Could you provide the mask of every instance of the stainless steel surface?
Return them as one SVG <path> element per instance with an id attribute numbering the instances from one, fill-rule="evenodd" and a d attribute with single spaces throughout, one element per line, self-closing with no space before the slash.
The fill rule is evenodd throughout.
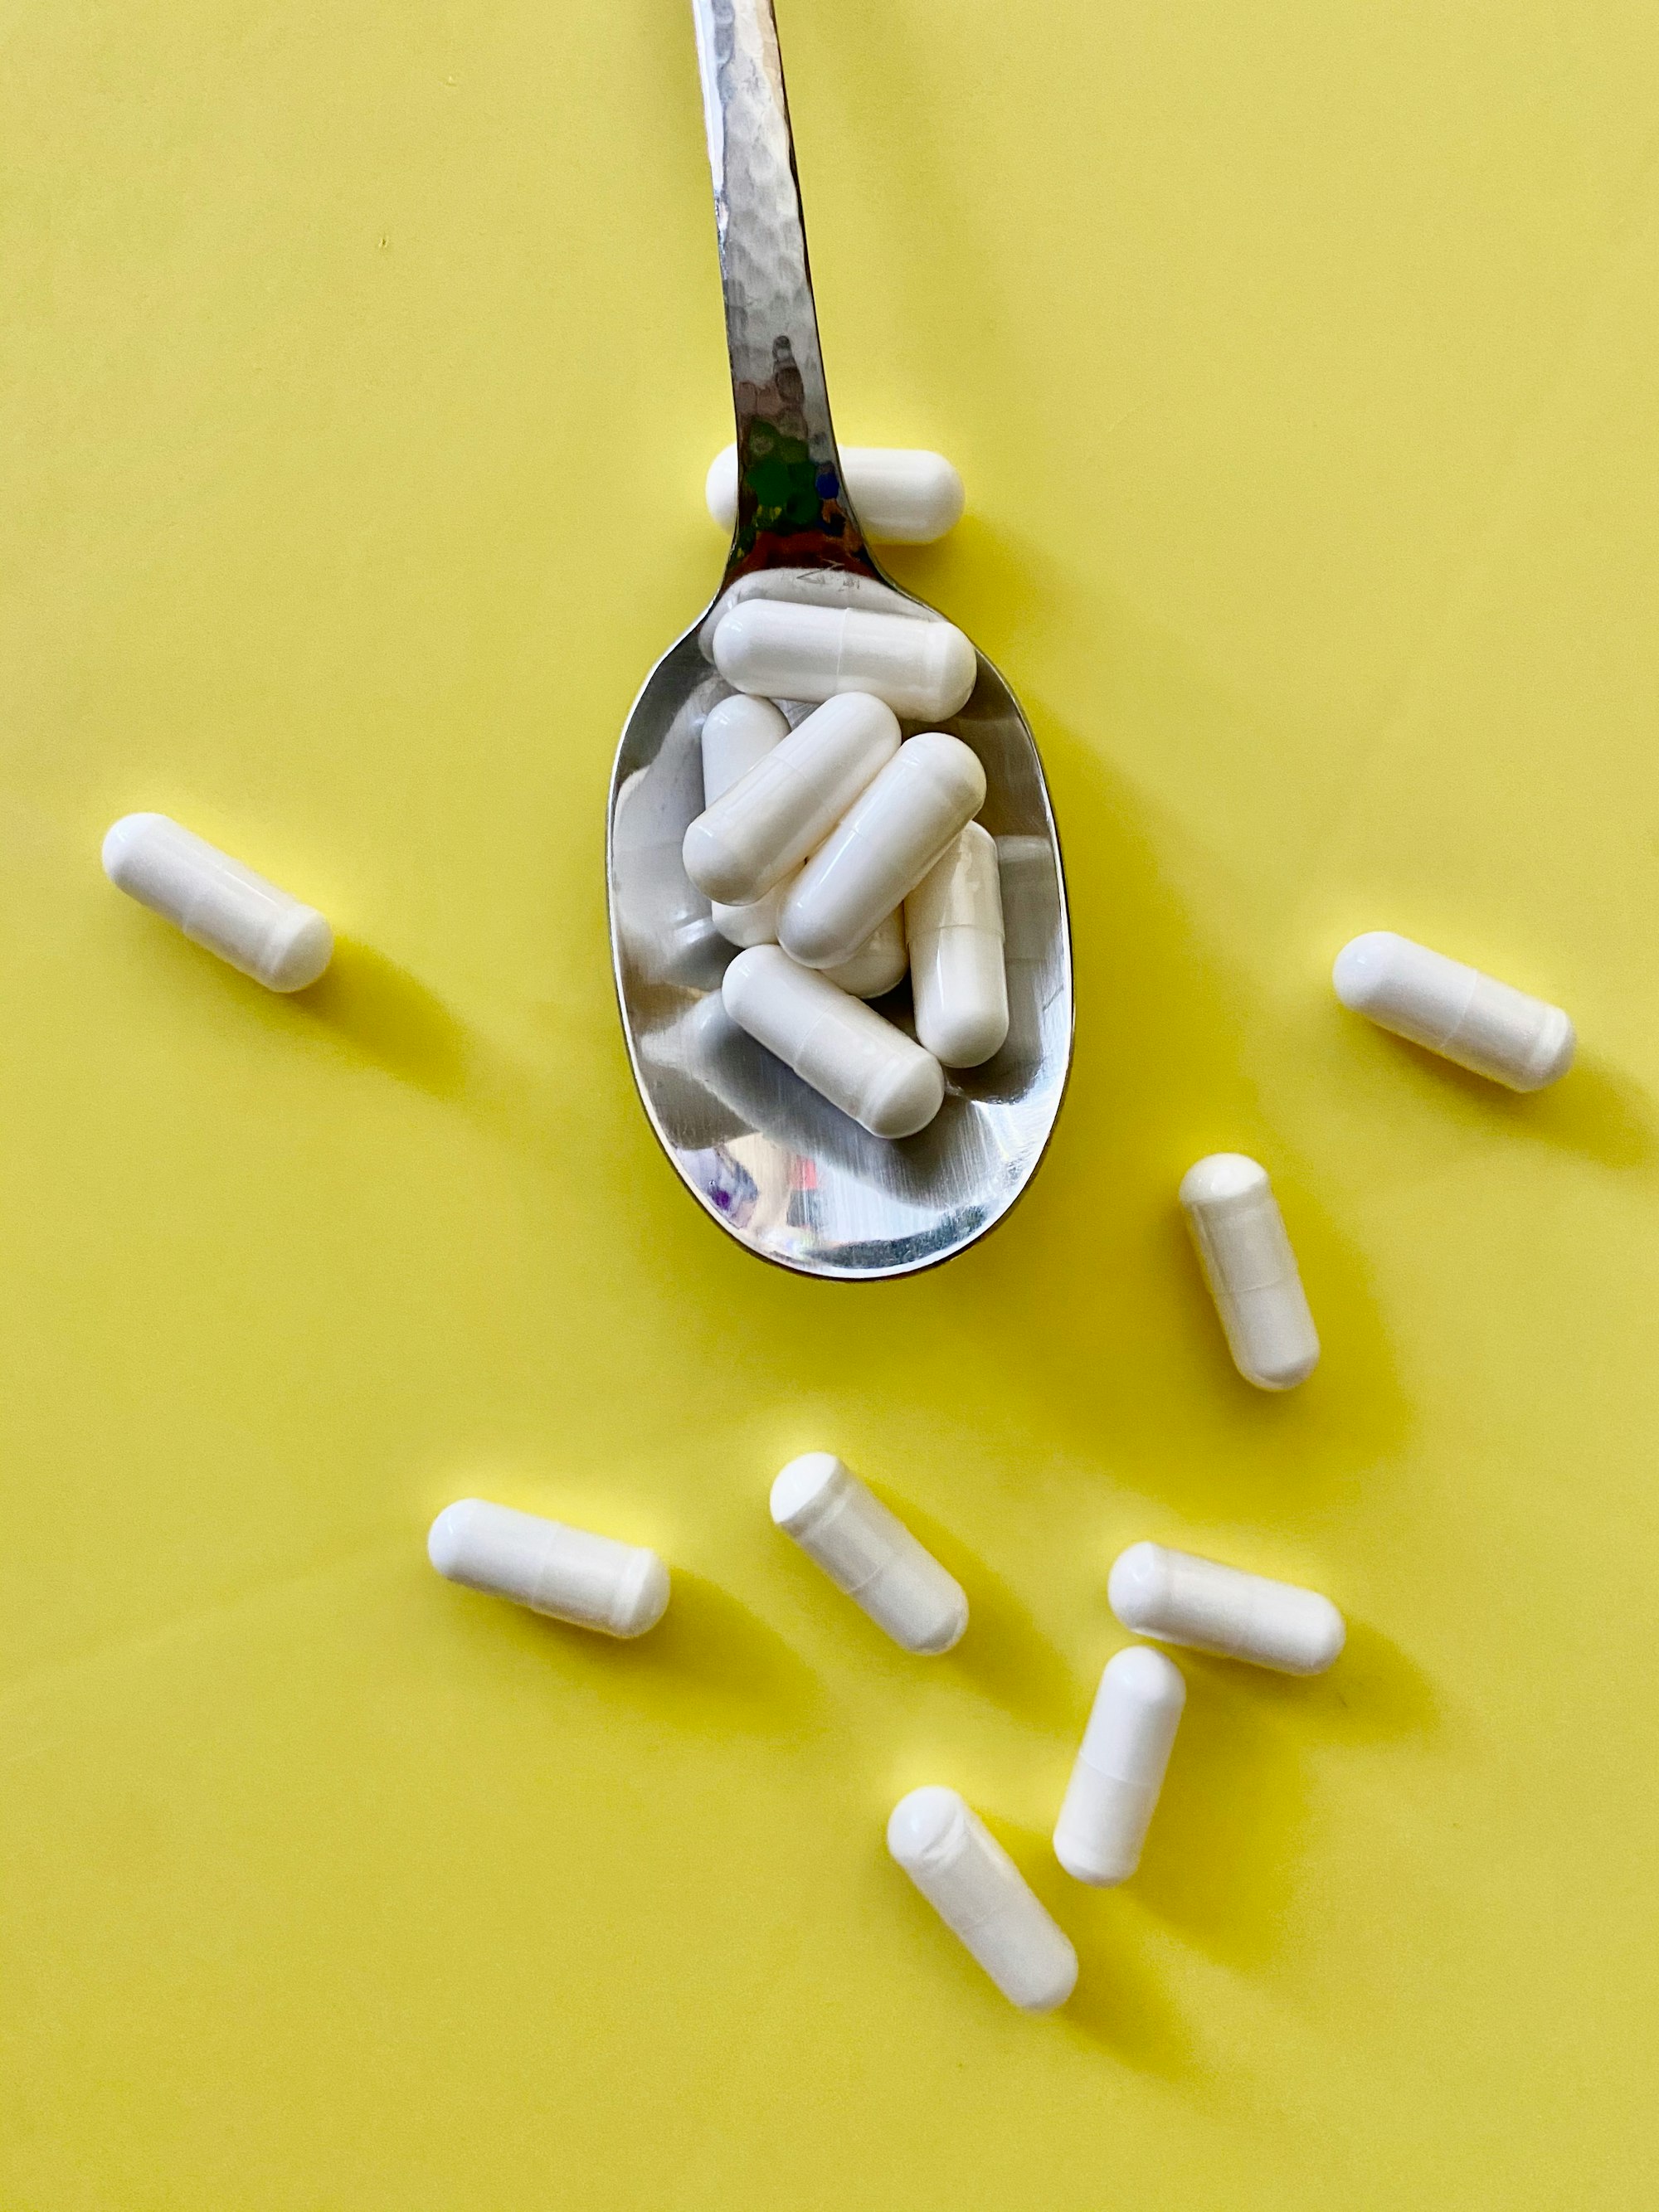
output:
<path id="1" fill-rule="evenodd" d="M 1017 699 L 983 654 L 968 707 L 942 726 L 975 747 L 986 769 L 988 797 L 980 818 L 998 841 L 1006 930 L 1011 1024 L 1007 1044 L 983 1068 L 947 1073 L 947 1099 L 938 1118 L 916 1137 L 894 1143 L 871 1137 L 728 1022 L 719 998 L 720 978 L 733 953 L 680 863 L 683 833 L 702 806 L 699 738 L 702 716 L 727 690 L 704 651 L 716 610 L 731 592 L 875 605 L 921 622 L 941 617 L 885 579 L 866 545 L 842 485 L 825 386 L 771 0 L 692 0 L 715 199 L 739 454 L 738 505 L 734 539 L 715 601 L 652 670 L 629 717 L 617 757 L 609 805 L 608 867 L 614 964 L 623 1025 L 643 1104 L 672 1161 L 701 1203 L 738 1241 L 760 1255 L 806 1274 L 857 1279 L 904 1274 L 959 1253 L 1006 1214 L 1035 1171 L 1060 1105 L 1073 1041 L 1070 948 L 1059 850 L 1039 757 Z M 909 1027 L 908 984 L 878 1003 L 880 1012 Z"/>

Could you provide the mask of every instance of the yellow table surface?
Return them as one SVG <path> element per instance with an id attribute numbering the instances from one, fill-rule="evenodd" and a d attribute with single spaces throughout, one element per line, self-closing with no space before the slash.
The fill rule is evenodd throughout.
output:
<path id="1" fill-rule="evenodd" d="M 718 575 L 701 477 L 730 415 L 691 28 L 681 4 L 34 4 L 14 11 L 5 103 L 3 556 L 0 1553 L 0 2204 L 6 2212 L 1635 2212 L 1653 2203 L 1659 1049 L 1656 18 L 1634 0 L 1018 7 L 1001 0 L 788 0 L 782 23 L 832 388 L 848 441 L 937 445 L 963 469 L 970 512 L 946 544 L 893 559 L 1011 674 L 1043 746 L 1070 871 L 1080 1008 L 1074 1081 L 1048 1160 L 1008 1225 L 942 1271 L 885 1286 L 816 1285 L 763 1267 L 719 1233 L 677 1182 L 635 1103 L 611 996 L 600 849 L 609 763 L 634 689 Z M 1115 1552 L 1147 1535 L 1328 1589 L 1352 1621 L 1349 1653 L 1311 1684 L 1201 1661 L 1141 1876 L 1118 1893 L 1070 1884 L 1046 1842 L 1099 1666 L 1124 1640 L 1104 1601 Z M 1517 1100 L 1399 1044 L 1335 1005 L 1330 956 L 1364 927 L 1398 927 L 1568 1006 L 1583 1056 L 1557 1091 Z M 1079 1948 L 1079 1996 L 1046 2021 L 1008 2008 L 887 1861 L 882 1825 L 903 1790 L 942 1779 L 981 1807 Z M 100 836 L 127 810 L 167 810 L 329 912 L 343 939 L 332 975 L 292 1003 L 244 981 L 106 884 Z M 433 1511 L 476 1492 L 659 1546 L 676 1578 L 662 1629 L 623 1648 L 446 1585 L 423 1557 Z M 1287 1401 L 1254 1395 L 1229 1367 L 1174 1204 L 1181 1171 L 1215 1148 L 1255 1152 L 1274 1172 L 1326 1346 L 1317 1376 Z M 836 1449 L 905 1511 L 970 1589 L 975 1625 L 951 1658 L 907 1659 L 769 1527 L 766 1488 L 787 1455 Z"/>

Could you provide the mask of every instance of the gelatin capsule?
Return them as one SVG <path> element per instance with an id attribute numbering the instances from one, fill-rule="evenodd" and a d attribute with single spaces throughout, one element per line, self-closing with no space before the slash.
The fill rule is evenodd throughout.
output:
<path id="1" fill-rule="evenodd" d="M 682 846 L 684 871 L 696 888 L 713 901 L 732 905 L 750 904 L 792 873 L 817 847 L 900 748 L 899 726 L 890 709 L 873 696 L 852 691 L 827 700 L 689 825 Z"/>
<path id="2" fill-rule="evenodd" d="M 636 1638 L 655 1625 L 666 1607 L 670 1592 L 668 1572 L 656 1553 L 488 1501 L 465 1498 L 448 1506 L 434 1519 L 427 1543 L 431 1565 L 445 1578 L 511 1601 L 545 1615 L 623 1638 Z"/>
<path id="3" fill-rule="evenodd" d="M 1030 1888 L 1012 1858 L 956 1790 L 934 1785 L 913 1790 L 894 1808 L 886 1829 L 889 1853 L 1004 1995 L 1021 2010 L 1046 2013 L 1066 2002 L 1077 1983 L 1078 1962 L 1074 1948 Z"/>
<path id="4" fill-rule="evenodd" d="M 1202 1158 L 1188 1171 L 1180 1187 L 1180 1200 L 1236 1365 L 1245 1378 L 1261 1389 L 1283 1390 L 1297 1386 L 1311 1373 L 1320 1357 L 1320 1341 L 1267 1171 L 1245 1155 L 1220 1153 Z"/>
<path id="5" fill-rule="evenodd" d="M 933 866 L 985 800 L 984 768 L 969 746 L 943 732 L 929 732 L 910 738 L 871 782 L 791 884 L 779 915 L 779 941 L 794 960 L 814 968 L 830 968 L 849 959 L 884 918 L 894 912 Z"/>
<path id="6" fill-rule="evenodd" d="M 1054 1834 L 1054 1850 L 1063 1867 L 1079 1881 L 1099 1887 L 1119 1885 L 1135 1873 L 1187 1697 L 1184 1680 L 1172 1662 L 1144 1644 L 1116 1653 L 1103 1671 Z"/>
<path id="7" fill-rule="evenodd" d="M 873 543 L 926 544 L 943 537 L 961 518 L 966 497 L 959 473 L 945 456 L 929 450 L 842 447 L 839 450 L 844 484 L 863 532 Z M 705 498 L 712 519 L 728 533 L 735 528 L 738 485 L 737 450 L 734 443 L 723 448 L 711 463 L 706 477 Z"/>
<path id="8" fill-rule="evenodd" d="M 137 812 L 117 820 L 103 839 L 102 864 L 111 882 L 237 969 L 278 993 L 297 992 L 319 980 L 334 951 L 332 931 L 325 918 L 165 815 Z"/>
<path id="9" fill-rule="evenodd" d="M 869 693 L 884 700 L 896 714 L 916 720 L 943 720 L 965 706 L 977 678 L 977 656 L 966 635 L 947 623 L 849 608 L 833 608 L 756 597 L 744 599 L 722 616 L 714 631 L 711 650 L 720 674 L 738 690 L 775 699 L 820 702 L 846 692 Z"/>
<path id="10" fill-rule="evenodd" d="M 1010 1024 L 997 843 L 979 823 L 970 821 L 906 899 L 904 908 L 917 1037 L 946 1067 L 979 1066 L 1001 1049 Z"/>
<path id="11" fill-rule="evenodd" d="M 820 971 L 827 979 L 854 997 L 867 1000 L 884 996 L 902 981 L 908 967 L 908 950 L 902 909 L 896 909 L 878 924 L 863 946 L 848 961 Z"/>
<path id="12" fill-rule="evenodd" d="M 1115 1562 L 1109 1581 L 1109 1602 L 1120 1622 L 1136 1633 L 1296 1675 L 1322 1673 L 1334 1662 L 1346 1640 L 1346 1626 L 1336 1607 L 1321 1594 L 1149 1542 L 1131 1546 Z"/>
<path id="13" fill-rule="evenodd" d="M 1371 932 L 1355 938 L 1342 948 L 1334 964 L 1333 982 L 1340 1000 L 1382 1027 L 1484 1077 L 1521 1092 L 1535 1091 L 1558 1080 L 1571 1066 L 1576 1047 L 1575 1026 L 1565 1011 L 1393 932 Z"/>
<path id="14" fill-rule="evenodd" d="M 797 1075 L 876 1136 L 895 1139 L 915 1133 L 933 1119 L 944 1100 L 943 1075 L 934 1058 L 864 1003 L 838 988 L 821 974 L 799 967 L 777 946 L 759 946 L 739 953 L 726 970 L 721 993 L 726 1010 L 733 1022 L 791 1067 Z"/>
<path id="15" fill-rule="evenodd" d="M 721 799 L 789 734 L 789 725 L 781 713 L 771 702 L 739 692 L 717 703 L 704 718 L 701 742 L 705 811 Z M 712 902 L 712 915 L 716 929 L 728 942 L 740 948 L 775 942 L 778 912 L 788 878 L 747 906 Z"/>
<path id="16" fill-rule="evenodd" d="M 967 1599 L 960 1585 L 900 1520 L 834 1455 L 813 1452 L 790 1462 L 777 1476 L 769 1496 L 772 1521 L 819 1565 L 826 1575 L 899 1645 L 913 1653 L 935 1655 L 949 1650 L 960 1640 L 969 1620 Z"/>

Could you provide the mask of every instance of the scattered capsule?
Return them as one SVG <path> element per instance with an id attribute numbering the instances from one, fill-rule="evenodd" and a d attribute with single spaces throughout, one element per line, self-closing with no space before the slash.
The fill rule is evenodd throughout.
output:
<path id="1" fill-rule="evenodd" d="M 1245 1155 L 1220 1153 L 1200 1159 L 1185 1175 L 1178 1193 L 1208 1286 L 1217 1305 L 1234 1363 L 1247 1380 L 1263 1389 L 1285 1390 L 1302 1382 L 1317 1364 L 1321 1346 L 1267 1170 Z"/>
<path id="2" fill-rule="evenodd" d="M 730 1019 L 791 1067 L 796 1074 L 874 1135 L 892 1139 L 914 1134 L 933 1119 L 944 1100 L 943 1075 L 934 1058 L 878 1014 L 817 973 L 799 967 L 777 946 L 760 946 L 739 953 L 725 970 L 722 999 Z"/>
<path id="3" fill-rule="evenodd" d="M 944 456 L 928 450 L 841 447 L 840 458 L 845 487 L 865 535 L 874 542 L 926 544 L 943 537 L 960 520 L 966 501 L 960 474 Z M 735 528 L 738 485 L 737 447 L 729 444 L 715 456 L 706 476 L 705 497 L 712 519 L 727 532 Z"/>
<path id="4" fill-rule="evenodd" d="M 1004 956 L 1004 933 L 997 842 L 980 823 L 970 821 L 906 899 L 904 908 L 917 1037 L 946 1067 L 975 1067 L 994 1056 L 1006 1039 L 1010 1016 Z"/>
<path id="5" fill-rule="evenodd" d="M 908 965 L 908 950 L 902 909 L 896 909 L 882 921 L 858 952 L 848 961 L 820 971 L 840 988 L 860 999 L 877 999 L 894 988 L 903 977 Z"/>
<path id="6" fill-rule="evenodd" d="M 1092 1886 L 1114 1886 L 1129 1879 L 1138 1866 L 1185 1702 L 1186 1685 L 1179 1669 L 1163 1655 L 1140 1644 L 1120 1652 L 1106 1664 L 1052 1839 L 1056 1856 L 1069 1875 Z"/>
<path id="7" fill-rule="evenodd" d="M 1296 1675 L 1322 1673 L 1334 1662 L 1346 1640 L 1344 1618 L 1328 1599 L 1314 1591 L 1255 1575 L 1147 1541 L 1127 1548 L 1113 1565 L 1109 1582 L 1109 1602 L 1119 1620 L 1135 1633 Z"/>
<path id="8" fill-rule="evenodd" d="M 176 925 L 185 936 L 212 951 L 233 967 L 277 993 L 295 992 L 314 983 L 326 969 L 333 951 L 333 933 L 325 915 L 283 891 L 238 861 L 161 813 L 135 813 L 117 820 L 104 837 L 101 858 L 106 874 L 117 887 Z"/>
<path id="9" fill-rule="evenodd" d="M 670 1592 L 668 1571 L 656 1553 L 487 1501 L 464 1498 L 439 1513 L 428 1532 L 428 1555 L 435 1571 L 451 1581 L 510 1600 L 538 1613 L 624 1639 L 637 1637 L 654 1626 L 666 1608 Z"/>
<path id="10" fill-rule="evenodd" d="M 803 965 L 829 968 L 848 959 L 883 918 L 896 910 L 985 801 L 984 769 L 970 747 L 943 732 L 927 732 L 908 740 L 863 793 L 790 886 L 779 915 L 779 942 Z"/>
<path id="11" fill-rule="evenodd" d="M 1045 2013 L 1065 2002 L 1077 1984 L 1078 1961 L 1074 1948 L 1036 1896 L 1014 1863 L 957 1792 L 936 1785 L 913 1790 L 895 1807 L 887 1826 L 887 1845 L 892 1857 L 1006 1996 L 1024 2012 Z"/>
<path id="12" fill-rule="evenodd" d="M 776 1477 L 769 1496 L 772 1519 L 875 1624 L 908 1652 L 934 1656 L 949 1650 L 960 1640 L 968 1623 L 968 1601 L 960 1585 L 895 1515 L 834 1455 L 813 1452 L 790 1462 Z"/>
<path id="13" fill-rule="evenodd" d="M 737 604 L 720 619 L 711 646 L 719 672 L 735 689 L 770 697 L 822 702 L 848 691 L 870 693 L 885 701 L 896 714 L 916 720 L 945 720 L 965 706 L 976 680 L 977 656 L 963 633 L 943 621 L 850 609 L 811 605 L 756 597 Z"/>
<path id="14" fill-rule="evenodd" d="M 769 701 L 738 692 L 717 703 L 704 719 L 701 738 L 705 811 L 717 802 L 789 734 L 789 725 L 781 711 Z M 776 941 L 777 915 L 786 884 L 780 884 L 748 906 L 713 902 L 712 917 L 719 933 L 739 948 Z"/>
<path id="15" fill-rule="evenodd" d="M 900 734 L 894 714 L 879 698 L 851 690 L 828 701 L 776 744 L 687 828 L 682 847 L 685 873 L 706 896 L 732 906 L 754 902 L 788 876 L 817 848 L 861 793 L 899 750 Z"/>
<path id="16" fill-rule="evenodd" d="M 1380 1025 L 1481 1076 L 1522 1092 L 1535 1091 L 1558 1080 L 1571 1067 L 1576 1047 L 1575 1026 L 1565 1011 L 1393 932 L 1370 932 L 1352 939 L 1337 955 L 1332 973 L 1334 988 L 1340 1002 Z"/>

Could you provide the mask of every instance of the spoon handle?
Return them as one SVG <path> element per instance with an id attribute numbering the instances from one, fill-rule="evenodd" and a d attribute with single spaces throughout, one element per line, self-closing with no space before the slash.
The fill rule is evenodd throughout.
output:
<path id="1" fill-rule="evenodd" d="M 842 479 L 823 367 L 790 125 L 772 0 L 692 0 L 714 191 L 736 419 L 738 470 L 737 520 L 726 581 L 744 573 L 781 566 L 842 568 L 877 575 Z"/>

